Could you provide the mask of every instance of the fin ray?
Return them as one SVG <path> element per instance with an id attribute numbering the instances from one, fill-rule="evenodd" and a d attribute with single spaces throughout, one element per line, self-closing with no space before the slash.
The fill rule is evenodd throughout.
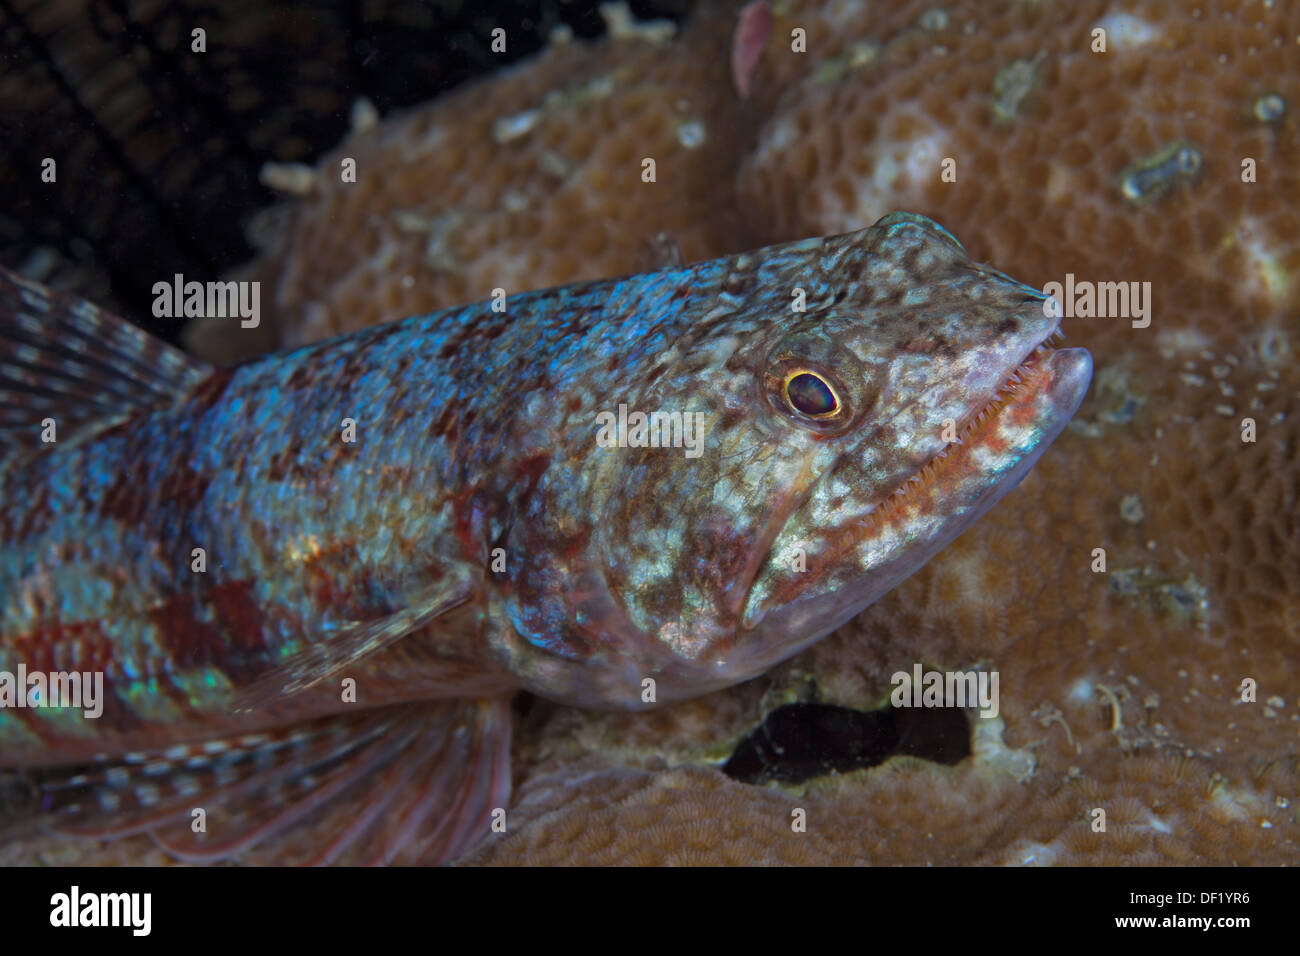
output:
<path id="1" fill-rule="evenodd" d="M 59 440 L 121 418 L 125 413 L 171 401 L 191 390 L 212 371 L 211 367 L 188 356 L 123 319 L 67 293 L 57 292 L 0 268 L 0 458 L 18 449 L 38 446 L 40 422 L 48 416 L 57 419 Z"/>
<path id="2" fill-rule="evenodd" d="M 51 768 L 30 772 L 45 830 L 59 835 L 110 840 L 145 833 L 162 849 L 178 859 L 194 862 L 353 864 L 359 863 L 440 864 L 461 855 L 485 834 L 494 808 L 505 806 L 509 796 L 510 697 L 459 699 L 384 707 L 355 714 L 341 714 L 270 732 L 102 759 L 91 768 Z M 204 808 L 205 832 L 193 832 L 194 808 Z"/>
<path id="3" fill-rule="evenodd" d="M 310 642 L 294 655 L 259 676 L 235 696 L 234 707 L 240 711 L 253 710 L 274 700 L 301 692 L 332 676 L 351 664 L 384 648 L 469 599 L 473 592 L 475 581 L 469 569 L 455 568 L 444 579 L 410 597 L 401 596 L 393 600 L 398 610 L 377 619 L 357 623 Z"/>

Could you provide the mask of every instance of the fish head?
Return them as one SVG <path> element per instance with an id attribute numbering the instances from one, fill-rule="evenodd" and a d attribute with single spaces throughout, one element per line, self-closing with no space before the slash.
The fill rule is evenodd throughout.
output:
<path id="1" fill-rule="evenodd" d="M 973 261 L 953 235 L 927 218 L 900 212 L 856 233 L 801 242 L 735 258 L 709 313 L 655 362 L 623 415 L 646 415 L 639 443 L 632 420 L 619 431 L 625 442 L 607 450 L 601 480 L 602 511 L 594 535 L 603 605 L 585 618 L 604 644 L 586 663 L 606 662 L 619 678 L 603 681 L 594 667 L 581 691 L 560 695 L 584 704 L 628 706 L 626 687 L 638 673 L 656 680 L 656 702 L 686 698 L 754 677 L 840 626 L 908 577 L 1015 485 L 1075 412 L 1092 374 L 1087 351 L 1051 349 L 1059 321 L 1043 293 Z M 651 426 L 657 412 L 661 426 L 678 416 L 695 427 L 696 446 L 663 440 L 664 429 Z"/>
<path id="2" fill-rule="evenodd" d="M 711 647 L 712 660 L 729 673 L 756 675 L 839 627 L 910 576 L 1014 488 L 1074 415 L 1092 378 L 1092 358 L 1084 349 L 1058 349 L 1059 311 L 1045 294 L 970 259 L 959 242 L 938 224 L 918 216 L 888 216 L 856 241 L 869 249 L 845 299 L 781 338 L 765 357 L 761 393 L 774 431 L 801 432 L 812 440 L 786 439 L 786 445 L 812 477 L 789 482 L 772 515 L 774 534 L 753 539 L 763 551 L 762 563 L 747 581 L 732 638 Z"/>

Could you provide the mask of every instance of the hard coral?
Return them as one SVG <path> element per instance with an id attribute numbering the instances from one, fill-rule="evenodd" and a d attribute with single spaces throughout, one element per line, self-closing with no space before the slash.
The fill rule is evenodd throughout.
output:
<path id="1" fill-rule="evenodd" d="M 974 256 L 1035 285 L 1062 280 L 1067 270 L 1082 279 L 1152 280 L 1161 327 L 1204 337 L 1208 348 L 1239 348 L 1285 329 L 1300 285 L 1300 213 L 1286 197 L 1300 196 L 1296 110 L 1300 108 L 1300 72 L 1295 69 L 1300 13 L 1294 5 L 1267 1 L 1187 3 L 1170 0 L 1093 0 L 1071 4 L 1007 2 L 907 3 L 898 5 L 792 4 L 773 30 L 778 38 L 805 29 L 809 53 L 791 53 L 789 42 L 770 47 L 757 81 L 778 101 L 738 179 L 742 203 L 766 238 L 846 231 L 901 207 L 935 216 L 962 238 Z M 1124 324 L 1112 321 L 1087 329 L 1087 344 L 1129 349 L 1154 346 L 1157 335 L 1131 336 Z M 1255 181 L 1243 182 L 1243 161 L 1253 160 Z M 942 177 L 944 160 L 952 160 L 955 182 Z"/>
<path id="2" fill-rule="evenodd" d="M 751 246 L 729 187 L 758 114 L 732 94 L 727 64 L 730 22 L 718 11 L 706 15 L 688 37 L 669 46 L 670 29 L 634 25 L 611 4 L 611 36 L 592 46 L 557 41 L 537 58 L 347 139 L 318 163 L 303 198 L 271 213 L 257 232 L 267 248 L 253 273 L 272 293 L 263 300 L 281 344 L 294 345 L 402 317 L 489 297 L 498 286 L 508 293 L 642 270 L 659 265 L 655 236 L 666 233 L 689 261 Z M 196 346 L 222 358 L 233 356 L 210 327 L 195 338 Z M 355 160 L 356 182 L 343 182 L 341 162 Z M 654 160 L 653 181 L 644 163 Z"/>

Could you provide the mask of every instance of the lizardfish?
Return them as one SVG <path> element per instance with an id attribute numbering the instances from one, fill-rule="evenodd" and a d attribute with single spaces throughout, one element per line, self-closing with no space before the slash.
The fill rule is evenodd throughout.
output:
<path id="1" fill-rule="evenodd" d="M 578 707 L 638 709 L 683 700 L 752 678 L 840 626 L 909 576 L 1016 484 L 1076 411 L 1092 374 L 1088 352 L 1051 348 L 1059 323 L 1044 294 L 972 260 L 951 233 L 922 216 L 897 213 L 868 228 L 626 278 L 588 282 L 415 317 L 226 368 L 208 367 L 86 303 L 7 274 L 0 285 L 0 765 L 23 782 L 40 822 L 59 831 L 104 837 L 146 832 L 180 858 L 210 860 L 290 845 L 276 860 L 438 862 L 456 858 L 483 836 L 509 803 L 510 696 L 520 689 Z M 328 844 L 300 847 L 302 833 L 327 834 Z"/>

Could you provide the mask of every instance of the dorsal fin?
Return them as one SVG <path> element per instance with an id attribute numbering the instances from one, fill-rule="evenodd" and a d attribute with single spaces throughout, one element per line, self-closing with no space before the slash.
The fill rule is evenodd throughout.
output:
<path id="1" fill-rule="evenodd" d="M 70 294 L 58 292 L 0 268 L 0 462 L 16 451 L 40 444 L 43 419 L 54 418 L 59 442 L 144 408 L 170 402 L 189 391 L 211 372 L 211 367 L 185 355 L 123 319 Z"/>

